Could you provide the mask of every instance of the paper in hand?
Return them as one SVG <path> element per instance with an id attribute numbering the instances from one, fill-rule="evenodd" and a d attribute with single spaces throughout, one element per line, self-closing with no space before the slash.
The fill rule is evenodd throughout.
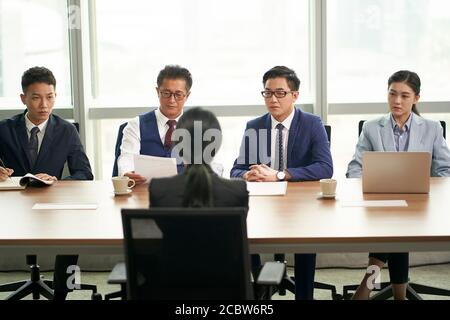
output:
<path id="1" fill-rule="evenodd" d="M 135 173 L 140 175 L 146 178 L 146 182 L 148 182 L 153 178 L 169 177 L 172 176 L 177 175 L 177 167 L 175 158 L 158 157 L 143 155 L 134 155 L 134 163 Z"/>

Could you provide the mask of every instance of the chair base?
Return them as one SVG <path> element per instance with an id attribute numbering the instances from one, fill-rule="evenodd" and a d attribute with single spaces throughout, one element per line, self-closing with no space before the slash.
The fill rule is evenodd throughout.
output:
<path id="1" fill-rule="evenodd" d="M 52 281 L 42 280 L 33 281 L 35 280 L 30 280 L 28 281 L 24 281 L 16 282 L 0 285 L 0 292 L 4 292 L 15 291 L 9 295 L 5 300 L 19 300 L 31 294 L 32 294 L 34 300 L 39 300 L 41 295 L 50 300 L 54 298 L 53 291 L 48 284 Z"/>
<path id="2" fill-rule="evenodd" d="M 450 296 L 450 290 L 435 287 L 427 286 L 415 283 L 408 283 L 406 290 L 406 296 L 408 300 L 423 300 L 420 294 L 425 294 L 443 296 Z M 381 283 L 381 289 L 374 289 L 378 292 L 369 299 L 374 300 L 385 300 L 393 297 L 392 288 L 392 284 L 384 282 L 386 283 Z M 350 299 L 353 295 L 348 291 L 356 291 L 359 285 L 349 285 L 343 287 L 343 299 Z"/>

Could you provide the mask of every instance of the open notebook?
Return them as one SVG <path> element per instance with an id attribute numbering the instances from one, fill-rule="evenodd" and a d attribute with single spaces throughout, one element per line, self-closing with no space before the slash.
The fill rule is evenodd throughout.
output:
<path id="1" fill-rule="evenodd" d="M 0 182 L 0 190 L 16 190 L 25 189 L 26 186 L 31 183 L 34 185 L 39 186 L 51 185 L 55 182 L 53 181 L 49 181 L 43 180 L 39 178 L 32 174 L 29 173 L 22 177 L 11 177 L 5 181 Z"/>

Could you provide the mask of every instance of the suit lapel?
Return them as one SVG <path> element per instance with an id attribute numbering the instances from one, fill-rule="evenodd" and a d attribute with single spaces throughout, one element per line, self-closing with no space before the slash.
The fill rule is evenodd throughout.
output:
<path id="1" fill-rule="evenodd" d="M 408 151 L 421 151 L 425 149 L 421 148 L 422 140 L 424 133 L 423 119 L 420 117 L 414 114 L 412 114 L 411 129 L 410 127 L 409 138 Z"/>
<path id="2" fill-rule="evenodd" d="M 28 150 L 28 146 L 29 140 L 25 123 L 25 115 L 22 115 L 18 120 L 16 127 L 16 134 L 20 145 L 24 154 L 25 154 L 25 158 L 23 158 L 24 162 L 23 164 L 26 169 L 26 171 L 30 171 L 31 169 L 31 161 L 30 156 Z"/>
<path id="3" fill-rule="evenodd" d="M 269 167 L 271 164 L 271 152 L 272 142 L 271 138 L 272 130 L 272 121 L 270 113 L 268 113 L 265 120 L 265 128 L 267 133 L 266 135 L 267 139 L 266 144 L 266 148 L 267 152 L 258 152 L 258 157 L 259 163 L 264 163 L 268 165 Z M 258 148 L 260 147 L 260 143 L 259 141 L 261 137 L 259 131 L 258 134 Z M 265 157 L 266 153 L 268 158 L 266 159 L 259 157 L 261 156 Z"/>
<path id="4" fill-rule="evenodd" d="M 390 120 L 390 114 L 387 115 L 387 116 L 383 118 L 379 121 L 380 129 L 380 133 L 384 151 L 388 151 L 395 152 L 396 150 L 393 132 Z"/>
<path id="5" fill-rule="evenodd" d="M 288 145 L 287 156 L 287 160 L 286 164 L 288 167 L 291 162 L 291 156 L 297 135 L 299 130 L 301 117 L 301 113 L 300 110 L 294 107 L 294 111 L 295 113 L 293 118 L 291 124 L 289 131 Z"/>

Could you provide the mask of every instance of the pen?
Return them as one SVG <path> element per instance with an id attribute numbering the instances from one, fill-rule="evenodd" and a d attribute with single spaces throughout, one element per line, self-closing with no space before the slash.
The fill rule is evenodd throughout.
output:
<path id="1" fill-rule="evenodd" d="M 7 170 L 6 167 L 2 159 L 0 157 L 0 167 L 4 168 L 7 172 Z"/>

